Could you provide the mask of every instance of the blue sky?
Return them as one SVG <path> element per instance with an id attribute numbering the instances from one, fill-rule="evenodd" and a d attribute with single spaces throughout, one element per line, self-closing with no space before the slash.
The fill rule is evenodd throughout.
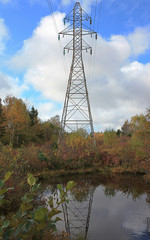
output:
<path id="1" fill-rule="evenodd" d="M 150 106 L 150 34 L 150 0 L 93 0 L 89 1 L 85 0 L 80 0 L 81 5 L 93 19 L 93 27 L 98 33 L 98 38 L 97 42 L 89 39 L 89 43 L 93 45 L 93 54 L 92 58 L 88 53 L 84 55 L 85 68 L 94 124 L 96 131 L 102 131 L 108 127 L 116 129 L 123 125 L 125 120 L 136 114 L 144 113 L 146 109 Z M 40 118 L 45 120 L 57 114 L 61 116 L 71 61 L 71 53 L 64 57 L 62 47 L 66 45 L 66 40 L 62 39 L 60 44 L 57 40 L 57 32 L 54 25 L 54 19 L 57 25 L 58 31 L 64 30 L 63 17 L 73 8 L 75 1 L 65 0 L 50 0 L 53 10 L 54 18 L 52 16 L 46 0 L 0 0 L 0 96 L 3 100 L 7 94 L 23 98 L 29 106 L 33 105 L 38 109 Z"/>

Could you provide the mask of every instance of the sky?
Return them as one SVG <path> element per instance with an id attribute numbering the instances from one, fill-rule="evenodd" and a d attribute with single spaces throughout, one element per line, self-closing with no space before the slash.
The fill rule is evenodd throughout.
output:
<path id="1" fill-rule="evenodd" d="M 92 18 L 92 27 L 98 34 L 98 40 L 89 37 L 85 40 L 93 47 L 93 53 L 92 57 L 89 53 L 84 53 L 83 57 L 90 102 L 94 125 L 95 130 L 100 132 L 108 128 L 113 128 L 116 130 L 121 127 L 126 120 L 137 114 L 145 113 L 147 108 L 150 107 L 150 6 L 150 0 L 80 0 L 81 6 Z M 63 48 L 70 39 L 63 38 L 58 42 L 58 33 L 64 29 L 63 19 L 68 12 L 74 7 L 75 1 L 68 0 L 0 0 L 0 98 L 4 100 L 7 95 L 11 95 L 22 99 L 27 103 L 28 107 L 34 106 L 38 110 L 40 119 L 45 121 L 58 114 L 61 118 L 71 63 L 72 54 L 71 52 L 63 56 Z M 51 4 L 52 8 L 48 6 L 48 1 Z"/>

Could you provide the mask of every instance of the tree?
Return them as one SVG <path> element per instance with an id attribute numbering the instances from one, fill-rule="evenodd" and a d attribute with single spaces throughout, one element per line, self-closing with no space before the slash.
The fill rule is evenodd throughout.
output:
<path id="1" fill-rule="evenodd" d="M 31 110 L 29 112 L 30 121 L 30 125 L 32 126 L 38 123 L 38 113 L 37 109 L 36 109 L 32 106 Z"/>
<path id="2" fill-rule="evenodd" d="M 7 96 L 4 101 L 4 111 L 6 119 L 6 123 L 5 121 L 6 126 L 6 130 L 5 135 L 6 133 L 6 139 L 9 139 L 9 143 L 10 141 L 13 145 L 17 145 L 17 146 L 23 143 L 26 139 L 28 131 L 30 120 L 28 111 L 26 105 L 23 101 L 22 99 L 18 99 L 14 97 L 8 96 Z"/>
<path id="3" fill-rule="evenodd" d="M 76 134 L 80 134 L 78 135 L 84 137 L 82 138 L 87 138 L 88 137 L 88 133 L 84 128 L 80 128 L 76 131 L 78 133 Z"/>
<path id="4" fill-rule="evenodd" d="M 133 132 L 132 137 L 130 142 L 133 150 L 134 150 L 135 154 L 135 160 L 138 162 L 149 158 L 150 156 L 150 147 L 149 149 L 150 143 L 150 137 L 149 139 L 150 133 L 150 126 L 146 116 L 142 114 L 138 115 L 136 115 L 131 118 L 131 123 L 130 123 L 133 130 Z"/>
<path id="5" fill-rule="evenodd" d="M 145 125 L 146 127 L 146 131 L 149 136 L 150 134 L 150 106 L 147 110 L 147 112 L 145 116 L 147 121 L 146 121 Z"/>
<path id="6" fill-rule="evenodd" d="M 31 142 L 34 142 L 39 143 L 44 142 L 45 138 L 44 132 L 44 128 L 43 123 L 42 124 L 39 120 L 39 122 L 35 124 L 31 127 L 30 128 L 30 138 Z"/>
<path id="7" fill-rule="evenodd" d="M 122 131 L 125 136 L 131 136 L 133 132 L 133 128 L 132 130 L 131 125 L 128 120 L 126 120 L 121 128 Z"/>
<path id="8" fill-rule="evenodd" d="M 5 129 L 5 123 L 4 125 L 5 121 L 5 118 L 3 108 L 2 101 L 0 97 L 0 140 L 2 140 L 3 135 L 4 137 Z"/>
<path id="9" fill-rule="evenodd" d="M 60 123 L 60 119 L 59 115 L 57 115 L 53 117 L 49 120 L 50 124 L 50 127 L 52 131 L 52 134 L 51 139 L 53 142 L 57 142 L 58 141 L 59 131 L 60 133 L 60 128 L 61 124 Z"/>
<path id="10" fill-rule="evenodd" d="M 131 118 L 131 122 L 130 125 L 133 132 L 135 132 L 137 130 L 144 130 L 145 129 L 145 125 L 146 121 L 147 121 L 145 116 L 142 114 L 138 115 L 136 115 Z"/>
<path id="11" fill-rule="evenodd" d="M 3 111 L 2 106 L 2 101 L 0 97 L 0 120 L 2 115 L 2 109 Z"/>
<path id="12" fill-rule="evenodd" d="M 104 144 L 108 147 L 112 148 L 115 143 L 116 145 L 117 138 L 116 133 L 114 129 L 106 129 L 104 132 Z"/>
<path id="13" fill-rule="evenodd" d="M 60 128 L 60 119 L 59 115 L 57 115 L 55 116 L 50 118 L 49 122 L 54 126 L 52 127 L 56 129 L 55 130 L 56 133 L 59 132 Z"/>
<path id="14" fill-rule="evenodd" d="M 119 129 L 117 129 L 116 134 L 119 138 L 120 137 L 122 133 L 123 132 Z"/>
<path id="15" fill-rule="evenodd" d="M 146 116 L 145 116 L 148 122 L 150 122 L 150 106 L 147 110 Z"/>

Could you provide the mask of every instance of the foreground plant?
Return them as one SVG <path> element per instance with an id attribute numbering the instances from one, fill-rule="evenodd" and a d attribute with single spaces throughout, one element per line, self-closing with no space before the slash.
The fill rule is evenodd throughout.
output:
<path id="1" fill-rule="evenodd" d="M 0 216 L 0 239 L 8 240 L 9 239 L 19 240 L 42 239 L 42 237 L 45 232 L 49 232 L 51 235 L 56 229 L 56 222 L 62 220 L 56 215 L 61 212 L 58 208 L 62 203 L 66 201 L 67 193 L 74 184 L 72 181 L 68 183 L 66 188 L 64 191 L 61 185 L 58 186 L 58 189 L 60 189 L 60 200 L 57 200 L 55 208 L 53 203 L 54 201 L 53 197 L 50 197 L 49 202 L 50 211 L 43 206 L 35 206 L 35 201 L 36 193 L 40 186 L 41 185 L 36 183 L 36 178 L 32 174 L 28 174 L 27 179 L 29 186 L 29 190 L 24 196 L 21 200 L 22 200 L 19 210 L 15 214 L 8 216 Z M 12 189 L 6 187 L 7 180 L 11 177 L 12 173 L 10 172 L 6 174 L 4 179 L 0 181 L 0 208 L 6 201 L 5 194 Z"/>

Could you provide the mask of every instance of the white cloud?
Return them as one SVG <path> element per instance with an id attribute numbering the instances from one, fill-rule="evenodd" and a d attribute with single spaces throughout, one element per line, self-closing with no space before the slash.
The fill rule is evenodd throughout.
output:
<path id="1" fill-rule="evenodd" d="M 148 28 L 136 28 L 134 32 L 130 34 L 129 33 L 128 40 L 131 46 L 132 53 L 135 55 L 137 55 L 142 54 L 146 52 L 146 50 L 150 49 L 150 27 L 146 27 Z"/>
<path id="2" fill-rule="evenodd" d="M 2 54 L 5 48 L 5 43 L 8 38 L 8 31 L 6 26 L 4 22 L 4 21 L 5 20 L 0 18 L 0 54 Z"/>
<path id="3" fill-rule="evenodd" d="M 40 90 L 44 97 L 57 101 L 62 101 L 64 98 L 64 92 L 66 88 L 66 83 L 67 83 L 64 72 L 62 58 L 61 60 L 61 55 L 59 49 L 59 44 L 57 41 L 57 37 L 56 30 L 53 24 L 52 17 L 49 16 L 42 19 L 40 24 L 35 30 L 32 37 L 24 42 L 24 46 L 16 55 L 11 61 L 12 68 L 23 69 L 27 69 L 26 74 L 25 72 L 24 79 L 25 83 L 29 83 L 33 85 L 36 90 Z M 62 14 L 57 13 L 55 18 L 58 23 L 59 30 L 64 27 L 63 22 L 61 22 Z"/>
<path id="4" fill-rule="evenodd" d="M 40 103 L 40 104 L 35 107 L 37 107 L 40 119 L 43 119 L 41 120 L 45 121 L 49 119 L 53 116 L 59 115 L 61 114 L 60 110 L 57 109 L 56 105 L 51 102 L 43 102 L 45 103 Z"/>
<path id="5" fill-rule="evenodd" d="M 18 78 L 14 78 L 2 72 L 0 68 L 0 98 L 4 99 L 7 95 L 14 95 L 18 97 L 20 96 L 22 92 L 26 89 L 26 87 L 25 85 L 19 86 L 19 82 Z M 4 19 L 0 19 L 0 56 L 1 54 L 3 59 L 3 55 L 2 55 L 5 49 L 6 41 L 8 38 L 9 37 L 7 28 L 4 22 Z"/>
<path id="6" fill-rule="evenodd" d="M 149 46 L 148 39 L 149 29 L 141 28 L 136 30 L 128 36 L 114 35 L 106 40 L 99 36 L 95 53 L 95 60 L 92 73 L 92 85 L 87 77 L 87 82 L 89 87 L 91 106 L 92 108 L 93 118 L 98 131 L 100 131 L 107 127 L 113 127 L 115 128 L 121 126 L 126 119 L 129 118 L 135 114 L 144 112 L 149 105 L 150 99 L 149 95 L 150 89 L 149 77 L 150 75 L 150 63 L 142 64 L 137 61 L 130 62 L 130 57 L 134 54 L 138 55 L 139 54 L 144 53 Z M 34 31 L 32 36 L 24 42 L 23 48 L 11 59 L 11 66 L 19 70 L 25 69 L 24 80 L 25 84 L 31 84 L 36 90 L 40 91 L 45 99 L 54 101 L 57 103 L 63 103 L 68 80 L 69 70 L 66 77 L 64 71 L 62 59 L 61 58 L 62 54 L 59 50 L 59 44 L 57 41 L 57 37 L 56 30 L 53 24 L 52 16 L 49 16 L 42 19 L 38 26 Z M 55 13 L 55 17 L 59 31 L 64 29 L 62 14 L 58 13 Z M 89 76 L 89 61 L 86 56 L 84 59 L 85 64 L 86 76 Z M 44 120 L 47 118 L 43 111 L 46 111 L 46 108 L 51 111 L 49 103 L 44 105 L 41 115 Z M 137 43 L 136 36 L 141 40 Z M 138 47 L 134 49 L 134 43 Z M 69 59 L 69 66 L 71 63 L 71 59 Z M 63 47 L 66 43 L 62 43 Z M 72 56 L 69 53 L 69 58 Z"/>
<path id="7" fill-rule="evenodd" d="M 0 73 L 0 98 L 4 99 L 7 95 L 12 95 L 18 97 L 20 97 L 22 92 L 25 90 L 27 90 L 27 86 L 23 84 L 24 85 L 19 86 L 19 82 L 18 78 L 14 78 L 1 72 Z"/>

